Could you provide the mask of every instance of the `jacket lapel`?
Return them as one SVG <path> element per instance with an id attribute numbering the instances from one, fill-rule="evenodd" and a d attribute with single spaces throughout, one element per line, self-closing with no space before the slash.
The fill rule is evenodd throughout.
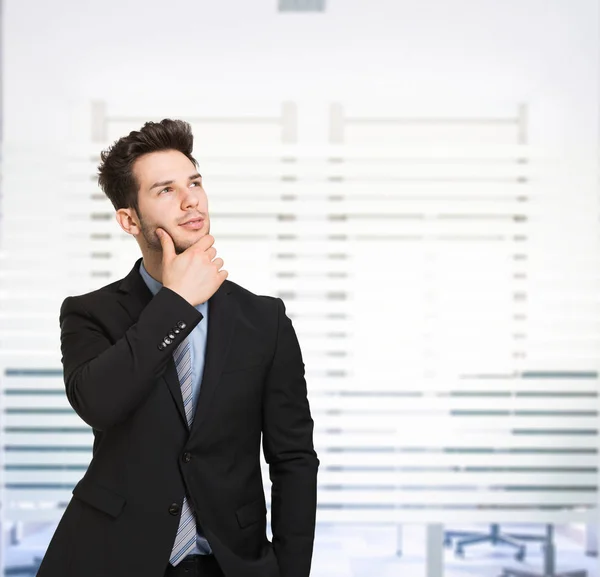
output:
<path id="1" fill-rule="evenodd" d="M 205 362 L 200 391 L 194 418 L 192 425 L 191 434 L 198 430 L 206 419 L 210 410 L 210 404 L 214 396 L 224 365 L 234 331 L 237 314 L 237 302 L 230 295 L 229 282 L 225 281 L 208 301 L 208 325 Z"/>
<path id="2" fill-rule="evenodd" d="M 210 406 L 220 378 L 233 334 L 237 315 L 237 302 L 230 295 L 230 283 L 226 280 L 208 301 L 208 325 L 205 362 L 200 391 L 193 423 L 191 429 L 192 433 L 200 428 L 208 415 Z M 122 294 L 119 302 L 125 310 L 133 323 L 137 322 L 141 313 L 153 297 L 140 274 L 139 269 L 142 259 L 141 257 L 134 265 L 131 271 L 119 284 L 119 290 Z M 171 358 L 162 377 L 170 391 L 183 423 L 188 428 L 179 381 L 174 360 Z"/>
<path id="3" fill-rule="evenodd" d="M 187 420 L 183 403 L 181 388 L 174 359 L 171 358 L 162 377 L 167 385 L 174 400 L 181 418 L 185 427 L 188 428 Z"/>
<path id="4" fill-rule="evenodd" d="M 120 282 L 118 289 L 122 294 L 118 302 L 122 306 L 134 323 L 137 321 L 142 311 L 152 299 L 153 295 L 145 283 L 139 272 L 142 258 L 137 260 L 129 274 Z"/>
<path id="5" fill-rule="evenodd" d="M 129 315 L 132 321 L 135 323 L 143 310 L 150 302 L 153 296 L 140 274 L 139 269 L 142 259 L 140 258 L 135 264 L 132 270 L 122 281 L 119 286 L 119 291 L 124 293 L 119 302 Z M 161 378 L 167 385 L 172 396 L 184 425 L 187 429 L 187 421 L 185 413 L 179 380 L 174 360 L 171 355 L 171 360 L 169 361 Z"/>

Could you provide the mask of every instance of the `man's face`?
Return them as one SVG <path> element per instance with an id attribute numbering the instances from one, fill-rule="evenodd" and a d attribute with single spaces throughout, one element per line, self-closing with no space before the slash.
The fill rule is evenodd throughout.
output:
<path id="1" fill-rule="evenodd" d="M 202 178 L 191 161 L 179 151 L 170 150 L 151 153 L 142 156 L 133 164 L 133 172 L 139 185 L 138 199 L 140 228 L 140 237 L 137 242 L 146 244 L 151 251 L 162 252 L 161 244 L 155 230 L 159 227 L 167 231 L 173 240 L 176 253 L 181 253 L 210 231 L 207 196 L 202 186 Z M 183 225 L 193 219 L 200 219 L 202 221 Z"/>

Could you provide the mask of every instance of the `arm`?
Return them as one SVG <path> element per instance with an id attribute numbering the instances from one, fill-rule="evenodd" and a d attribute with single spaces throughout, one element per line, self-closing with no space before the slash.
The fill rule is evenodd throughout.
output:
<path id="1" fill-rule="evenodd" d="M 314 537 L 316 509 L 316 481 L 319 462 L 313 447 L 313 421 L 311 417 L 304 374 L 304 366 L 298 341 L 291 322 L 285 313 L 285 307 L 281 299 L 276 299 L 278 308 L 278 331 L 275 355 L 265 384 L 263 420 L 263 450 L 269 467 L 272 484 L 271 516 L 274 548 L 282 577 L 309 577 Z"/>
<path id="2" fill-rule="evenodd" d="M 74 409 L 83 420 L 97 430 L 105 430 L 126 419 L 146 398 L 171 359 L 174 349 L 193 329 L 203 317 L 193 306 L 172 290 L 163 287 L 143 310 L 139 318 L 116 343 L 112 344 L 92 314 L 83 308 L 80 299 L 72 297 L 65 298 L 60 311 L 61 341 L 62 359 L 67 398 Z M 176 337 L 173 343 L 160 351 L 158 345 L 179 321 L 185 322 L 186 326 Z"/>

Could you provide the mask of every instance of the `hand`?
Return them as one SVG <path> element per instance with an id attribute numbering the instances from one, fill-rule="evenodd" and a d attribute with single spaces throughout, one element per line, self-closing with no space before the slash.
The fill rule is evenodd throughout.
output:
<path id="1" fill-rule="evenodd" d="M 212 246 L 215 238 L 208 233 L 180 254 L 176 254 L 172 238 L 164 229 L 158 228 L 156 232 L 161 242 L 163 254 L 162 259 L 162 285 L 177 293 L 194 306 L 204 303 L 214 294 L 228 276 L 227 270 L 221 270 L 224 263 L 221 258 L 216 258 L 216 249 Z"/>

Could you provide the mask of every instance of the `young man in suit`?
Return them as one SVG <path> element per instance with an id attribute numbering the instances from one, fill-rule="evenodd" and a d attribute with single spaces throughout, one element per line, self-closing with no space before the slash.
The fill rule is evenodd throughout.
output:
<path id="1" fill-rule="evenodd" d="M 315 529 L 317 457 L 312 444 L 313 424 L 308 403 L 303 360 L 296 335 L 281 299 L 256 295 L 230 281 L 215 248 L 210 228 L 207 199 L 192 151 L 193 137 L 187 122 L 165 119 L 128 134 L 103 153 L 98 182 L 115 207 L 118 224 L 138 242 L 143 255 L 125 278 L 87 294 L 65 298 L 60 311 L 61 347 L 67 398 L 80 417 L 94 429 L 93 458 L 70 501 L 38 571 L 38 577 L 309 577 Z M 266 537 L 266 511 L 260 465 L 260 437 L 272 484 L 272 542 Z"/>

